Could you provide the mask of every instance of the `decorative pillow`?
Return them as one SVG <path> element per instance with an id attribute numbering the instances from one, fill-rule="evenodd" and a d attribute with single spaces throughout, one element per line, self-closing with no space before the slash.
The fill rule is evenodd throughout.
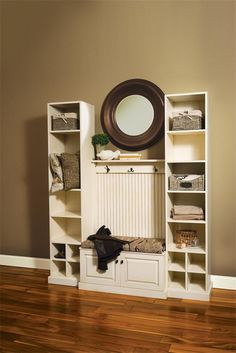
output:
<path id="1" fill-rule="evenodd" d="M 49 157 L 50 163 L 50 167 L 53 179 L 52 182 L 50 191 L 53 193 L 64 189 L 63 181 L 63 177 L 62 168 L 60 160 L 60 156 L 54 153 L 51 153 Z"/>
<path id="2" fill-rule="evenodd" d="M 78 154 L 62 153 L 61 156 L 62 171 L 63 173 L 64 188 L 65 190 L 69 190 L 73 188 L 79 188 L 80 186 L 80 167 L 79 156 Z"/>

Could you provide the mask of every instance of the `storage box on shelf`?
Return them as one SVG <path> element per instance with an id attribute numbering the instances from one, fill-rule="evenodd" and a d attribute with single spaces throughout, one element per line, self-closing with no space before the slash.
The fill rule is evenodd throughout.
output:
<path id="1" fill-rule="evenodd" d="M 92 229 L 92 219 L 88 219 L 87 215 L 92 201 L 93 186 L 92 179 L 93 167 L 90 162 L 93 155 L 93 150 L 91 142 L 91 137 L 94 133 L 94 107 L 84 102 L 77 101 L 71 102 L 48 103 L 48 150 L 49 156 L 53 153 L 59 155 L 66 153 L 80 155 L 79 163 L 80 175 L 80 187 L 68 190 L 61 190 L 53 193 L 49 191 L 49 212 L 50 234 L 50 275 L 48 279 L 49 283 L 52 283 L 77 286 L 80 272 L 80 266 L 79 247 L 84 233 L 88 234 Z M 53 178 L 49 167 L 49 190 L 51 186 Z M 63 121 L 62 117 L 66 118 L 67 122 Z M 89 190 L 84 196 L 85 190 Z M 79 118 L 79 123 L 75 119 Z"/>
<path id="2" fill-rule="evenodd" d="M 168 260 L 169 281 L 168 296 L 208 300 L 211 286 L 209 279 L 208 252 L 208 174 L 207 139 L 208 126 L 207 103 L 207 92 L 198 93 L 167 95 L 165 98 L 165 139 L 166 161 L 166 229 Z M 173 130 L 173 116 L 177 116 L 179 111 L 194 111 L 200 111 L 205 118 L 203 123 L 198 119 L 191 123 L 184 118 L 177 117 L 175 124 L 175 128 Z M 191 206 L 200 213 L 202 209 L 205 216 L 174 214 L 177 205 L 187 209 Z M 186 235 L 187 233 L 193 237 L 195 234 L 196 242 L 191 242 L 190 239 L 183 240 L 181 245 L 176 235 Z M 188 174 L 192 176 L 185 181 L 192 178 L 193 180 L 187 184 L 182 182 Z M 182 125 L 186 122 L 186 127 Z"/>
<path id="3" fill-rule="evenodd" d="M 190 223 L 186 224 L 187 223 L 173 222 L 169 222 L 167 226 L 167 230 L 168 248 L 169 251 L 179 252 L 196 253 L 200 253 L 205 254 L 206 245 L 205 242 L 205 224 Z M 186 228 L 189 232 L 193 231 L 196 235 L 198 240 L 197 244 L 193 246 L 189 246 L 188 244 L 179 247 L 179 244 L 176 238 L 176 236 L 177 232 L 181 231 L 186 232 Z"/>
<path id="4" fill-rule="evenodd" d="M 51 118 L 52 124 L 52 129 L 53 131 L 66 130 L 75 130 L 79 129 L 79 120 L 78 113 L 74 112 L 70 113 L 66 112 L 59 112 L 61 113 L 56 113 L 52 114 Z"/>
<path id="5" fill-rule="evenodd" d="M 180 191 L 204 191 L 204 175 L 184 174 L 173 174 L 169 176 L 169 189 L 173 191 L 175 190 Z"/>
<path id="6" fill-rule="evenodd" d="M 176 247 L 182 249 L 180 248 L 190 247 L 194 247 L 198 246 L 199 242 L 199 236 L 196 230 L 188 229 L 181 229 L 175 231 L 175 239 Z"/>
<path id="7" fill-rule="evenodd" d="M 202 114 L 201 110 L 184 110 L 175 112 L 172 113 L 172 120 L 170 117 L 170 130 L 176 131 L 185 130 L 198 130 L 203 128 L 204 126 L 204 118 Z"/>

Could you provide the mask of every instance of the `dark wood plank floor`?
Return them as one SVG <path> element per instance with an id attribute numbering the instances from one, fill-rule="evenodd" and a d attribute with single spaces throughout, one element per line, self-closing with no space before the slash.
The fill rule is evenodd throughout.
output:
<path id="1" fill-rule="evenodd" d="M 213 290 L 211 301 L 207 302 L 173 299 L 164 300 L 82 291 L 75 288 L 47 284 L 48 271 L 13 267 L 1 266 L 0 270 L 1 282 L 1 353 L 22 353 L 26 352 L 35 353 L 157 353 L 213 353 L 236 352 L 236 291 Z"/>

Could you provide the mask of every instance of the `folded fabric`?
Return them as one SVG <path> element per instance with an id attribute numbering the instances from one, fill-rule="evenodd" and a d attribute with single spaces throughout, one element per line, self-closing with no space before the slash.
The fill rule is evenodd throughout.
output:
<path id="1" fill-rule="evenodd" d="M 173 208 L 173 214 L 178 215 L 203 215 L 203 209 L 199 207 L 191 205 L 174 205 Z"/>
<path id="2" fill-rule="evenodd" d="M 60 156 L 54 153 L 53 153 L 49 155 L 50 167 L 52 175 L 52 179 L 53 178 L 50 190 L 53 193 L 64 189 L 63 181 L 63 176 L 61 163 L 60 158 Z"/>
<path id="3" fill-rule="evenodd" d="M 178 215 L 174 214 L 173 214 L 172 218 L 175 220 L 202 220 L 204 219 L 204 215 L 194 214 L 196 215 L 192 214 L 181 214 L 183 215 L 176 214 Z"/>

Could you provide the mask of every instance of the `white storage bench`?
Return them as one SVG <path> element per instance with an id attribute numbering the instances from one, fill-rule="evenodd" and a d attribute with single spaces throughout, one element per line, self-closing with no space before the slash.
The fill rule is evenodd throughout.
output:
<path id="1" fill-rule="evenodd" d="M 80 252 L 80 263 L 81 269 L 80 276 L 79 289 L 123 294 L 166 299 L 167 295 L 166 290 L 165 252 L 159 253 L 132 251 L 122 251 L 118 257 L 108 263 L 108 269 L 104 272 L 97 269 L 98 259 L 95 249 L 81 247 Z"/>

